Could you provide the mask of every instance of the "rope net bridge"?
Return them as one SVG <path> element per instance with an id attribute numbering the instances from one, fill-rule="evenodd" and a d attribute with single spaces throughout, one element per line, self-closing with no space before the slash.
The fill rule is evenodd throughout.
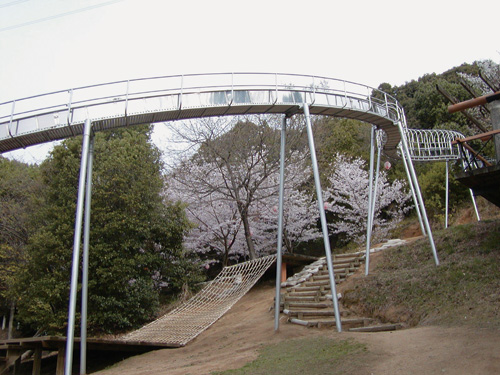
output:
<path id="1" fill-rule="evenodd" d="M 151 342 L 160 343 L 174 347 L 184 346 L 213 324 L 225 313 L 242 297 L 246 294 L 276 260 L 275 254 L 224 268 L 219 275 L 192 298 L 171 312 L 139 329 L 124 336 L 120 340 L 127 341 Z"/>

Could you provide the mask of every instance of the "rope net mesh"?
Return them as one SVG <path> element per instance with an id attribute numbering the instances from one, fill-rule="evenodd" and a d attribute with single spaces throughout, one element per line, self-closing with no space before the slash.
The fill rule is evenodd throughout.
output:
<path id="1" fill-rule="evenodd" d="M 213 324 L 236 303 L 239 299 L 245 295 L 275 261 L 276 256 L 272 255 L 254 260 L 223 268 L 219 275 L 194 296 L 182 305 L 165 315 L 141 328 L 122 337 L 122 341 L 134 341 L 167 344 L 173 346 L 184 346 Z"/>

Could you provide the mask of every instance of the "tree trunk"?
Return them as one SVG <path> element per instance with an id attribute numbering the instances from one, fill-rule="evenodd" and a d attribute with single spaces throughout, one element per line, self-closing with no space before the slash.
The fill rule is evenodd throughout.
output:
<path id="1" fill-rule="evenodd" d="M 229 249 L 227 245 L 227 241 L 225 239 L 224 241 L 224 246 L 223 263 L 223 267 L 226 267 L 228 265 Z"/>
<path id="2" fill-rule="evenodd" d="M 11 304 L 9 320 L 8 333 L 8 339 L 12 339 L 13 333 L 14 318 L 15 310 L 15 302 L 12 302 Z"/>
<path id="3" fill-rule="evenodd" d="M 244 228 L 245 237 L 249 253 L 249 256 L 251 260 L 257 259 L 257 258 L 253 242 L 251 236 L 250 224 L 249 226 L 247 211 L 245 210 L 240 210 L 240 212 Z"/>

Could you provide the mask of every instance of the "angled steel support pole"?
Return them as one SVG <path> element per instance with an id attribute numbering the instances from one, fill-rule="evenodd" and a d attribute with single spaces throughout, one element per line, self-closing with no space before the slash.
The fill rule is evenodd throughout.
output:
<path id="1" fill-rule="evenodd" d="M 480 215 L 478 209 L 474 195 L 473 190 L 471 189 L 469 189 L 470 194 L 472 203 L 473 203 L 473 207 L 474 207 L 478 223 L 480 221 L 481 221 Z M 462 164 L 464 171 L 466 168 L 467 163 L 466 162 L 463 158 L 462 160 Z"/>
<path id="2" fill-rule="evenodd" d="M 86 120 L 84 127 L 84 131 L 82 145 L 82 149 L 78 190 L 75 225 L 71 279 L 68 321 L 66 349 L 65 369 L 64 374 L 71 375 L 73 358 L 74 333 L 76 305 L 78 281 L 78 276 L 80 252 L 81 233 L 82 225 L 85 188 L 85 182 L 86 178 L 89 148 L 89 144 L 91 129 L 91 124 L 90 120 Z"/>
<path id="3" fill-rule="evenodd" d="M 93 131 L 90 137 L 88 159 L 86 181 L 85 203 L 84 224 L 84 242 L 83 253 L 82 276 L 82 285 L 81 298 L 82 302 L 81 311 L 81 325 L 80 360 L 80 375 L 84 375 L 87 374 L 86 368 L 87 352 L 87 313 L 88 291 L 88 276 L 89 254 L 90 225 L 91 209 L 92 181 L 93 158 L 94 146 L 94 135 Z"/>
<path id="4" fill-rule="evenodd" d="M 378 190 L 378 182 L 380 174 L 381 149 L 379 142 L 377 141 L 376 145 L 377 147 L 377 161 L 375 171 L 375 179 L 373 191 L 371 215 L 371 221 L 370 238 L 370 242 L 373 228 L 374 217 L 375 213 L 375 207 L 377 198 Z"/>
<path id="5" fill-rule="evenodd" d="M 331 252 L 328 230 L 323 200 L 322 191 L 320 180 L 313 135 L 308 104 L 304 103 L 303 107 L 306 123 L 308 139 L 310 150 L 312 164 L 319 210 L 324 242 L 325 252 L 327 263 L 330 283 L 335 316 L 336 326 L 338 332 L 342 331 L 336 287 Z"/>
<path id="6" fill-rule="evenodd" d="M 420 209 L 416 195 L 415 190 L 411 176 L 409 171 L 408 162 L 402 148 L 400 143 L 399 149 L 401 154 L 404 167 L 407 175 L 408 181 L 412 195 L 413 200 L 417 214 L 421 230 L 423 235 L 427 236 Z"/>
<path id="7" fill-rule="evenodd" d="M 446 188 L 445 197 L 445 228 L 448 228 L 448 224 L 449 204 L 449 162 L 447 158 L 445 162 L 446 163 L 446 167 L 445 172 L 446 170 L 445 176 L 446 180 L 445 181 L 445 190 Z"/>
<path id="8" fill-rule="evenodd" d="M 375 127 L 372 125 L 371 132 L 370 154 L 369 175 L 368 209 L 367 216 L 366 253 L 365 258 L 365 275 L 368 275 L 369 271 L 370 251 L 371 230 L 372 224 L 371 222 L 372 218 L 372 214 L 373 188 L 374 161 L 375 137 Z"/>
<path id="9" fill-rule="evenodd" d="M 478 209 L 474 195 L 473 190 L 471 189 L 469 189 L 471 197 L 472 202 L 474 207 L 478 223 L 480 221 L 481 221 L 480 215 Z"/>
<path id="10" fill-rule="evenodd" d="M 275 312 L 275 323 L 274 327 L 275 331 L 279 331 L 280 303 L 281 277 L 282 257 L 283 229 L 284 192 L 284 183 L 285 161 L 285 148 L 286 136 L 287 118 L 286 115 L 283 119 L 281 131 L 280 160 L 280 171 L 279 194 L 279 207 L 278 226 L 277 249 L 276 278 Z"/>
<path id="11" fill-rule="evenodd" d="M 403 129 L 402 121 L 398 121 L 398 126 L 400 131 L 401 137 L 401 143 L 402 147 L 403 157 L 406 157 L 409 171 L 414 186 L 417 199 L 420 207 L 423 220 L 427 233 L 433 254 L 436 265 L 439 265 L 439 261 L 432 233 L 426 211 L 422 195 L 420 190 L 416 173 L 414 169 L 409 150 L 406 137 L 405 129 Z"/>

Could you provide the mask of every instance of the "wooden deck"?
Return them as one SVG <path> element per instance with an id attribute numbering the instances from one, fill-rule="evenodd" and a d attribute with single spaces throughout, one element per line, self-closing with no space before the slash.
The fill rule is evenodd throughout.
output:
<path id="1" fill-rule="evenodd" d="M 480 195 L 500 208 L 500 165 L 495 165 L 493 166 L 487 167 L 466 172 L 461 172 L 456 175 L 457 180 L 474 191 L 474 195 Z"/>
<path id="2" fill-rule="evenodd" d="M 0 341 L 0 375 L 7 374 L 10 368 L 12 373 L 16 374 L 20 365 L 22 355 L 29 351 L 33 351 L 33 375 L 40 375 L 42 355 L 42 351 L 57 352 L 57 360 L 56 375 L 64 375 L 64 364 L 66 356 L 66 337 L 52 336 L 42 336 L 44 337 L 23 338 L 4 340 Z M 177 347 L 170 344 L 155 343 L 151 342 L 96 339 L 89 338 L 87 341 L 87 350 L 92 351 L 107 351 L 137 353 L 142 353 L 153 350 Z M 80 347 L 80 338 L 75 338 L 74 351 L 79 351 Z"/>

